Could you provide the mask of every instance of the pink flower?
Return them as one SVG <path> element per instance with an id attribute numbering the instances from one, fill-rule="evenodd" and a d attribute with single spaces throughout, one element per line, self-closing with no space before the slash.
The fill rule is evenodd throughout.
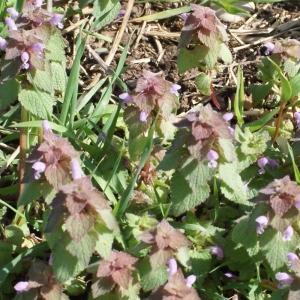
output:
<path id="1" fill-rule="evenodd" d="M 299 126 L 300 124 L 300 112 L 295 112 L 294 115 L 295 120 L 296 118 L 297 126 Z"/>
<path id="2" fill-rule="evenodd" d="M 6 18 L 5 21 L 5 22 L 8 26 L 10 31 L 11 30 L 17 30 L 17 27 L 13 19 L 11 18 Z"/>
<path id="3" fill-rule="evenodd" d="M 80 164 L 78 160 L 77 159 L 73 159 L 72 162 L 72 176 L 73 180 L 79 179 L 85 176 L 80 166 Z"/>
<path id="4" fill-rule="evenodd" d="M 32 46 L 32 50 L 37 53 L 38 53 L 38 57 L 40 58 L 44 58 L 43 57 L 42 53 L 45 47 L 44 46 L 42 43 L 37 43 Z"/>
<path id="5" fill-rule="evenodd" d="M 121 9 L 119 12 L 119 13 L 116 18 L 117 19 L 121 18 L 122 17 L 123 17 L 126 11 L 126 10 Z"/>
<path id="6" fill-rule="evenodd" d="M 21 55 L 21 61 L 23 62 L 21 66 L 22 69 L 27 69 L 29 68 L 29 64 L 28 62 L 30 57 L 28 53 L 27 52 L 23 52 Z"/>
<path id="7" fill-rule="evenodd" d="M 48 130 L 52 131 L 50 125 L 49 121 L 48 120 L 44 120 L 42 122 L 42 126 L 44 134 L 47 130 Z"/>
<path id="8" fill-rule="evenodd" d="M 261 175 L 265 173 L 265 169 L 264 168 L 266 164 L 268 164 L 269 161 L 268 160 L 266 157 L 264 157 L 260 158 L 257 162 L 257 164 L 259 167 L 260 168 L 258 172 L 259 172 L 260 176 Z"/>
<path id="9" fill-rule="evenodd" d="M 268 55 L 272 53 L 274 49 L 275 45 L 274 44 L 270 42 L 266 42 L 264 45 L 264 46 L 266 49 L 264 53 L 266 55 Z"/>
<path id="10" fill-rule="evenodd" d="M 278 284 L 278 288 L 282 288 L 284 284 L 289 285 L 293 282 L 294 278 L 290 275 L 286 273 L 282 272 L 280 272 L 275 275 L 275 278 L 281 282 Z"/>
<path id="11" fill-rule="evenodd" d="M 57 26 L 59 29 L 63 29 L 64 27 L 62 23 L 60 21 L 62 20 L 63 16 L 62 14 L 55 14 L 51 17 L 50 21 L 49 21 L 52 26 Z"/>
<path id="12" fill-rule="evenodd" d="M 287 253 L 287 255 L 286 256 L 288 261 L 291 262 L 290 266 L 288 266 L 288 269 L 291 267 L 295 268 L 295 261 L 298 260 L 299 260 L 299 258 L 296 254 L 292 253 Z"/>
<path id="13" fill-rule="evenodd" d="M 222 248 L 217 246 L 214 246 L 210 247 L 210 253 L 217 256 L 217 259 L 220 260 L 223 258 L 224 254 Z"/>
<path id="14" fill-rule="evenodd" d="M 231 112 L 227 113 L 225 113 L 222 118 L 223 120 L 227 122 L 231 120 L 233 118 L 234 114 Z"/>
<path id="15" fill-rule="evenodd" d="M 6 48 L 8 44 L 8 42 L 4 39 L 1 37 L 0 38 L 0 49 L 4 51 Z"/>
<path id="16" fill-rule="evenodd" d="M 172 258 L 172 259 L 169 260 L 168 265 L 168 269 L 167 269 L 169 277 L 173 276 L 177 271 L 177 264 L 176 260 Z"/>
<path id="17" fill-rule="evenodd" d="M 7 11 L 10 15 L 13 20 L 16 20 L 17 16 L 18 18 L 19 13 L 12 7 L 8 8 L 7 8 L 6 12 Z"/>
<path id="18" fill-rule="evenodd" d="M 207 153 L 206 157 L 210 160 L 208 164 L 208 167 L 211 168 L 216 168 L 218 164 L 216 160 L 220 157 L 219 156 L 217 152 L 213 150 L 211 150 Z"/>
<path id="19" fill-rule="evenodd" d="M 188 16 L 188 14 L 187 13 L 184 13 L 180 14 L 180 17 L 184 20 L 186 20 Z"/>
<path id="20" fill-rule="evenodd" d="M 17 292 L 18 294 L 29 290 L 30 289 L 29 284 L 29 282 L 25 281 L 21 281 L 17 283 L 14 287 L 14 288 Z"/>
<path id="21" fill-rule="evenodd" d="M 32 166 L 32 167 L 35 171 L 34 173 L 34 177 L 37 181 L 41 176 L 41 172 L 42 173 L 44 172 L 46 168 L 46 164 L 42 162 L 39 161 L 35 162 Z"/>
<path id="22" fill-rule="evenodd" d="M 35 2 L 35 6 L 39 8 L 42 6 L 43 0 L 36 0 Z"/>
<path id="23" fill-rule="evenodd" d="M 263 216 L 260 216 L 254 220 L 258 223 L 256 230 L 258 234 L 262 234 L 264 232 L 264 228 L 267 227 L 269 222 L 267 217 Z"/>
<path id="24" fill-rule="evenodd" d="M 175 95 L 175 96 L 179 96 L 178 90 L 181 89 L 181 86 L 177 84 L 173 84 L 170 88 L 169 92 Z"/>
<path id="25" fill-rule="evenodd" d="M 148 114 L 146 112 L 142 111 L 141 110 L 140 116 L 140 120 L 142 123 L 146 123 L 147 121 Z"/>
<path id="26" fill-rule="evenodd" d="M 133 103 L 133 98 L 130 94 L 126 93 L 123 93 L 119 95 L 119 98 L 123 100 L 121 104 L 121 107 L 124 108 L 125 108 L 125 104 L 129 103 Z"/>
<path id="27" fill-rule="evenodd" d="M 288 226 L 286 230 L 284 231 L 282 239 L 284 240 L 282 241 L 290 241 L 292 238 L 294 231 L 292 226 Z"/>
<path id="28" fill-rule="evenodd" d="M 186 286 L 190 288 L 191 288 L 195 281 L 196 281 L 196 277 L 195 275 L 191 275 L 189 276 L 185 279 L 186 283 Z"/>

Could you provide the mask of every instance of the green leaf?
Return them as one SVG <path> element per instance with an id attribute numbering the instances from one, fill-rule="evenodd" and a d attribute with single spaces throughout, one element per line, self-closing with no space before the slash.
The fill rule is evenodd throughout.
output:
<path id="1" fill-rule="evenodd" d="M 253 106 L 255 107 L 261 104 L 262 102 L 269 93 L 271 90 L 273 86 L 273 84 L 274 83 L 270 82 L 266 84 L 259 84 L 261 85 L 255 84 L 250 88 L 250 89 L 253 99 Z"/>
<path id="2" fill-rule="evenodd" d="M 129 138 L 128 149 L 130 157 L 131 161 L 135 161 L 139 160 L 144 150 L 145 146 L 147 142 L 147 137 L 141 135 L 135 138 Z"/>
<path id="3" fill-rule="evenodd" d="M 44 70 L 42 71 L 34 68 L 30 69 L 29 73 L 27 73 L 27 78 L 31 84 L 35 85 L 39 89 L 51 94 L 53 93 L 52 81 L 53 75 L 50 68 L 50 64 L 48 60 L 44 60 Z"/>
<path id="4" fill-rule="evenodd" d="M 277 231 L 270 227 L 267 227 L 264 232 L 264 233 L 259 236 L 259 240 L 261 247 L 261 249 L 264 253 L 266 258 L 269 263 L 271 268 L 275 272 L 279 271 L 286 263 L 286 254 L 290 252 L 294 253 L 295 250 L 299 242 L 299 236 L 295 233 L 292 237 L 291 241 L 283 241 L 282 238 L 283 234 Z"/>
<path id="5" fill-rule="evenodd" d="M 221 163 L 219 166 L 219 175 L 220 179 L 225 185 L 221 184 L 221 191 L 225 193 L 223 194 L 229 199 L 238 203 L 245 203 L 247 199 L 245 190 L 244 185 L 238 172 L 237 173 L 236 164 L 232 163 Z"/>
<path id="6" fill-rule="evenodd" d="M 196 86 L 202 94 L 206 95 L 210 95 L 211 93 L 210 88 L 211 80 L 211 76 L 204 74 L 206 73 L 201 73 L 196 77 L 195 82 L 195 84 Z"/>
<path id="7" fill-rule="evenodd" d="M 66 89 L 67 79 L 66 73 L 65 70 L 66 69 L 64 65 L 58 62 L 51 62 L 52 81 L 53 88 L 56 90 L 62 92 L 60 93 L 64 93 Z"/>
<path id="8" fill-rule="evenodd" d="M 45 55 L 48 60 L 55 61 L 65 62 L 66 60 L 65 52 L 64 51 L 65 45 L 63 41 L 61 33 L 56 27 L 52 27 L 52 31 L 50 39 L 46 47 L 47 50 Z"/>
<path id="9" fill-rule="evenodd" d="M 292 90 L 291 98 L 292 98 L 299 94 L 300 92 L 300 83 L 299 85 L 300 79 L 300 74 L 299 72 L 296 76 L 291 79 L 290 83 Z"/>
<path id="10" fill-rule="evenodd" d="M 18 200 L 17 206 L 26 205 L 40 198 L 41 196 L 41 184 L 39 181 L 35 180 L 27 184 L 25 184 L 23 191 Z"/>
<path id="11" fill-rule="evenodd" d="M 181 168 L 176 170 L 172 177 L 171 182 L 171 199 L 172 205 L 171 210 L 174 215 L 177 216 L 195 207 L 207 199 L 210 190 L 207 181 L 212 177 L 213 171 L 208 168 L 207 164 L 199 164 L 196 160 L 192 158 L 186 159 Z"/>
<path id="12" fill-rule="evenodd" d="M 95 249 L 103 259 L 107 259 L 111 251 L 114 238 L 114 235 L 112 231 L 111 231 L 101 224 L 98 223 L 95 227 L 95 229 L 98 235 L 98 241 L 96 242 Z"/>
<path id="13" fill-rule="evenodd" d="M 30 112 L 34 115 L 42 119 L 48 119 L 48 116 L 51 115 L 53 103 L 53 99 L 50 94 L 44 93 L 40 91 L 38 94 L 35 90 L 24 89 L 23 88 L 19 94 L 19 99 L 22 105 Z"/>
<path id="14" fill-rule="evenodd" d="M 20 245 L 22 244 L 24 235 L 21 229 L 15 225 L 12 224 L 5 227 L 4 235 L 6 240 L 6 242 L 16 245 Z"/>
<path id="15" fill-rule="evenodd" d="M 219 56 L 223 61 L 224 63 L 228 63 L 228 64 L 232 63 L 232 59 L 233 61 L 232 55 L 230 51 L 227 46 L 223 43 L 222 43 L 220 47 Z"/>
<path id="16" fill-rule="evenodd" d="M 84 262 L 79 261 L 79 259 L 71 254 L 70 252 L 66 250 L 66 245 L 60 240 L 58 240 L 52 250 L 52 257 L 53 259 L 52 264 L 56 280 L 60 282 L 65 282 L 79 274 L 85 267 L 83 263 Z"/>
<path id="17" fill-rule="evenodd" d="M 225 158 L 228 162 L 232 162 L 236 160 L 237 158 L 232 141 L 229 139 L 227 139 L 219 138 L 219 144 L 222 150 L 223 154 Z"/>
<path id="18" fill-rule="evenodd" d="M 164 268 L 160 268 L 158 271 L 154 272 L 152 271 L 150 263 L 148 258 L 144 258 L 140 265 L 139 269 L 141 280 L 141 284 L 142 288 L 145 292 L 150 291 L 159 286 L 164 284 L 168 279 L 168 274 L 165 267 Z"/>
<path id="19" fill-rule="evenodd" d="M 117 0 L 96 0 L 95 2 L 94 0 L 93 14 L 96 19 L 100 19 L 101 20 L 96 20 L 96 24 L 95 28 L 99 29 L 104 26 L 111 23 L 117 16 L 121 8 L 120 2 Z"/>
<path id="20" fill-rule="evenodd" d="M 284 66 L 284 73 L 285 71 L 290 78 L 296 76 L 296 75 L 298 72 L 300 68 L 300 64 L 297 64 L 296 66 L 296 62 L 292 61 L 291 59 L 287 59 L 286 61 L 285 59 Z"/>
<path id="21" fill-rule="evenodd" d="M 199 251 L 195 249 L 194 250 L 190 250 L 190 259 L 192 267 L 192 271 L 193 273 L 197 278 L 197 282 L 198 284 L 202 284 L 206 276 L 207 276 L 211 266 L 211 254 L 207 251 Z"/>
<path id="22" fill-rule="evenodd" d="M 15 79 L 11 79 L 2 83 L 0 83 L 0 103 L 1 109 L 5 110 L 8 106 L 12 104 L 17 99 L 20 87 L 20 86 L 19 82 Z"/>
<path id="23" fill-rule="evenodd" d="M 198 58 L 193 55 L 191 55 L 190 50 L 189 50 L 185 48 L 181 48 L 178 55 L 177 61 L 177 65 L 179 73 L 183 73 L 190 69 L 191 69 L 198 66 Z"/>

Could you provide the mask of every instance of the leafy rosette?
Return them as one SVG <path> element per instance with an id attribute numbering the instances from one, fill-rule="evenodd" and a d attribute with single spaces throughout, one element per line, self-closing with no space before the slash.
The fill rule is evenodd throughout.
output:
<path id="1" fill-rule="evenodd" d="M 71 166 L 72 159 L 76 159 L 80 156 L 80 152 L 76 151 L 66 138 L 63 138 L 55 134 L 49 129 L 44 131 L 44 135 L 43 136 L 44 140 L 41 144 L 36 146 L 28 157 L 26 161 L 30 163 L 33 163 L 31 171 L 31 174 L 38 164 L 43 164 L 43 169 L 40 173 L 44 171 L 45 176 L 48 182 L 53 185 L 55 189 L 59 189 L 60 186 L 63 185 L 70 176 Z M 39 172 L 35 171 L 34 174 L 34 178 L 38 179 L 40 176 Z M 26 177 L 24 182 L 27 182 Z"/>
<path id="2" fill-rule="evenodd" d="M 282 179 L 276 179 L 271 183 L 264 188 L 260 190 L 259 200 L 266 200 L 270 205 L 270 209 L 267 215 L 268 220 L 268 224 L 278 231 L 283 232 L 290 226 L 292 225 L 299 215 L 300 201 L 300 189 L 296 182 L 290 180 L 289 176 L 286 176 Z"/>
<path id="3" fill-rule="evenodd" d="M 151 267 L 154 271 L 158 270 L 166 264 L 180 248 L 190 246 L 191 242 L 178 230 L 174 229 L 166 220 L 162 220 L 157 226 L 146 231 L 137 237 L 139 239 L 145 243 L 152 245 L 150 252 L 150 261 Z"/>
<path id="4" fill-rule="evenodd" d="M 190 111 L 187 115 L 174 125 L 179 128 L 188 131 L 183 132 L 188 150 L 192 157 L 201 162 L 207 157 L 210 159 L 210 151 L 212 150 L 218 153 L 223 153 L 224 158 L 228 161 L 232 161 L 234 159 L 229 155 L 225 155 L 229 152 L 229 147 L 234 147 L 230 141 L 234 139 L 233 138 L 227 122 L 213 110 L 209 104 L 200 109 L 199 111 Z M 219 159 L 216 155 L 212 160 Z"/>
<path id="5" fill-rule="evenodd" d="M 92 293 L 94 298 L 104 295 L 108 293 L 117 287 L 116 293 L 119 294 L 120 290 L 117 289 L 124 289 L 127 290 L 131 287 L 133 283 L 133 279 L 131 275 L 132 271 L 135 270 L 134 264 L 139 260 L 124 252 L 118 252 L 114 250 L 110 254 L 107 260 L 102 260 L 97 271 L 96 278 L 92 286 Z"/>

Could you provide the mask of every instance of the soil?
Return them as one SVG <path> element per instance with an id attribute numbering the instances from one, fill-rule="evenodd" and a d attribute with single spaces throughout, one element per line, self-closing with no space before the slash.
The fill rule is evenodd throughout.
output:
<path id="1" fill-rule="evenodd" d="M 211 97 L 200 94 L 195 85 L 195 78 L 199 72 L 196 68 L 182 74 L 178 74 L 177 62 L 179 34 L 184 22 L 181 16 L 174 16 L 163 20 L 142 22 L 135 19 L 146 15 L 150 15 L 187 5 L 190 1 L 183 1 L 179 3 L 156 3 L 134 4 L 126 29 L 121 40 L 120 46 L 125 46 L 133 32 L 130 42 L 129 52 L 125 64 L 128 68 L 126 72 L 121 75 L 121 79 L 125 82 L 129 89 L 133 89 L 137 78 L 141 75 L 143 69 L 148 69 L 154 72 L 163 71 L 166 80 L 181 84 L 179 113 L 185 112 L 199 104 L 211 101 Z M 228 101 L 233 98 L 235 90 L 235 78 L 239 62 L 244 74 L 246 88 L 259 81 L 257 77 L 257 64 L 265 54 L 263 44 L 267 41 L 273 42 L 277 39 L 289 37 L 299 39 L 300 33 L 296 21 L 294 26 L 282 32 L 278 30 L 281 24 L 285 24 L 300 17 L 300 3 L 296 1 L 287 1 L 283 3 L 255 4 L 255 10 L 250 15 L 257 14 L 255 18 L 247 21 L 243 21 L 236 24 L 223 22 L 227 27 L 229 39 L 227 45 L 233 54 L 233 64 L 225 65 L 220 61 L 216 70 L 213 84 L 215 92 L 223 110 L 228 106 Z M 90 88 L 95 80 L 99 80 L 99 73 L 101 69 L 93 57 L 86 51 L 82 64 L 81 85 L 83 91 Z M 87 42 L 92 49 L 105 48 L 108 50 L 97 54 L 105 61 L 110 50 L 111 44 L 90 36 Z M 122 17 L 97 32 L 114 40 L 122 22 Z M 158 31 L 170 33 L 178 33 L 177 37 L 161 36 L 150 36 L 147 31 Z M 109 67 L 115 69 L 122 53 L 117 51 Z M 123 92 L 117 85 L 113 93 L 116 97 Z M 244 34 L 242 30 L 255 30 L 257 34 Z M 68 55 L 71 61 L 73 56 L 73 47 L 70 46 Z M 126 9 L 128 1 L 121 1 L 122 9 Z M 246 109 L 252 109 L 251 98 L 246 105 Z M 262 31 L 272 26 L 274 30 L 268 33 Z M 70 41 L 71 36 L 69 35 L 65 38 Z M 258 41 L 264 38 L 269 40 Z M 240 49 L 236 48 L 245 45 Z M 256 44 L 251 44 L 256 41 Z"/>

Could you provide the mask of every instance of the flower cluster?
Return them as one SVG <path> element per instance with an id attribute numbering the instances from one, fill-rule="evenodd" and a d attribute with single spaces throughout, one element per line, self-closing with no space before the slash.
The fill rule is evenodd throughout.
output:
<path id="1" fill-rule="evenodd" d="M 190 275 L 185 279 L 181 269 L 178 269 L 176 260 L 172 258 L 168 263 L 168 271 L 169 277 L 168 281 L 165 286 L 161 286 L 155 289 L 151 295 L 149 296 L 149 300 L 160 299 L 164 300 L 165 299 L 174 299 L 178 300 L 183 299 L 198 300 L 200 299 L 196 291 L 192 286 L 196 280 L 196 275 Z"/>
<path id="2" fill-rule="evenodd" d="M 5 56 L 5 60 L 12 60 L 16 62 L 15 67 L 22 69 L 28 69 L 32 67 L 44 71 L 44 57 L 45 59 L 44 50 L 50 37 L 47 33 L 51 32 L 53 26 L 56 26 L 61 29 L 63 28 L 61 21 L 64 15 L 57 14 L 53 14 L 41 8 L 43 0 L 32 1 L 28 0 L 24 6 L 23 12 L 19 13 L 12 7 L 7 9 L 7 12 L 11 15 L 5 21 L 9 29 L 7 33 L 9 38 L 7 41 L 0 36 L 0 49 L 6 52 Z"/>
<path id="3" fill-rule="evenodd" d="M 189 128 L 191 132 L 187 140 L 187 146 L 191 155 L 200 162 L 206 158 L 209 160 L 208 165 L 211 168 L 216 168 L 218 164 L 219 154 L 226 150 L 222 148 L 222 143 L 219 143 L 220 139 L 232 140 L 233 138 L 227 122 L 234 115 L 225 115 L 222 117 L 217 114 L 216 113 L 209 104 L 200 109 L 199 111 L 191 111 L 183 118 L 178 122 L 173 125 L 181 129 Z"/>

